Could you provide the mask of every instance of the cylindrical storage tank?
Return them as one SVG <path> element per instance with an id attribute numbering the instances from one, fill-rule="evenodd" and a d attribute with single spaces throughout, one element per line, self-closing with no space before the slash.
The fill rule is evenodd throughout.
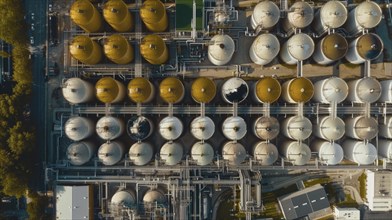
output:
<path id="1" fill-rule="evenodd" d="M 346 22 L 348 14 L 347 8 L 346 7 L 342 2 L 338 1 L 327 1 L 315 14 L 315 16 L 312 27 L 319 36 L 326 32 L 328 29 L 335 29 L 340 27 Z"/>
<path id="2" fill-rule="evenodd" d="M 377 157 L 377 150 L 373 144 L 355 140 L 347 139 L 342 143 L 345 158 L 356 163 L 358 163 L 358 165 L 368 165 L 373 164 Z"/>
<path id="3" fill-rule="evenodd" d="M 342 161 L 344 156 L 343 150 L 341 146 L 339 144 L 326 141 L 316 140 L 311 144 L 311 148 L 312 152 L 317 152 L 320 163 L 327 165 L 336 165 Z"/>
<path id="4" fill-rule="evenodd" d="M 320 116 L 318 124 L 317 122 L 313 123 L 318 125 L 313 130 L 315 136 L 316 136 L 325 140 L 330 141 L 335 141 L 340 139 L 344 136 L 345 132 L 345 125 L 344 121 L 340 118 L 339 117 L 325 116 Z"/>
<path id="5" fill-rule="evenodd" d="M 311 136 L 312 130 L 312 125 L 311 121 L 307 118 L 302 116 L 293 116 L 283 120 L 281 128 L 282 128 L 282 132 L 285 136 L 294 140 L 302 140 L 306 139 Z"/>
<path id="6" fill-rule="evenodd" d="M 215 35 L 210 41 L 210 42 L 208 46 L 208 58 L 211 63 L 218 66 L 224 65 L 228 63 L 231 59 L 234 53 L 235 49 L 235 44 L 232 38 L 228 35 Z"/>
<path id="7" fill-rule="evenodd" d="M 288 102 L 291 103 L 308 102 L 313 96 L 314 92 L 314 88 L 313 84 L 309 79 L 302 77 L 298 77 L 285 82 L 282 87 L 284 92 L 282 94 L 283 99 Z"/>
<path id="8" fill-rule="evenodd" d="M 164 193 L 160 192 L 162 191 L 157 189 L 152 189 L 148 191 L 147 191 L 143 197 L 143 200 L 144 208 L 150 209 L 158 206 L 159 207 L 164 206 L 166 202 L 166 199 Z"/>
<path id="9" fill-rule="evenodd" d="M 347 98 L 347 102 L 348 101 L 356 103 L 371 103 L 375 102 L 380 98 L 381 94 L 381 84 L 379 83 L 377 79 L 370 77 L 365 77 L 367 78 L 362 78 L 348 82 L 349 89 L 349 93 Z"/>
<path id="10" fill-rule="evenodd" d="M 308 3 L 304 1 L 298 1 L 293 4 L 290 8 L 287 14 L 287 17 L 283 23 L 283 28 L 285 32 L 289 35 L 293 33 L 295 28 L 296 29 L 302 29 L 308 26 L 312 23 L 314 16 L 314 12 L 312 6 Z"/>
<path id="11" fill-rule="evenodd" d="M 349 137 L 361 140 L 370 140 L 376 137 L 378 133 L 378 124 L 376 120 L 374 118 L 370 117 L 360 116 L 358 116 L 353 118 L 349 118 L 345 120 L 346 126 L 345 131 L 346 129 L 346 135 Z"/>
<path id="12" fill-rule="evenodd" d="M 88 102 L 93 100 L 94 98 L 94 88 L 92 84 L 86 81 L 79 78 L 68 78 L 64 83 L 62 87 L 62 90 L 63 96 L 66 100 L 72 104 L 78 104 Z"/>
<path id="13" fill-rule="evenodd" d="M 390 103 L 392 102 L 392 80 L 385 80 L 380 82 L 381 84 L 382 91 L 381 94 L 379 101 L 381 102 L 385 102 Z"/>
<path id="14" fill-rule="evenodd" d="M 153 157 L 153 148 L 151 145 L 151 144 L 144 142 L 137 142 L 131 146 L 128 154 L 129 158 L 133 163 L 134 164 L 138 166 L 143 166 L 150 162 Z"/>
<path id="15" fill-rule="evenodd" d="M 118 34 L 114 34 L 105 39 L 104 48 L 104 52 L 107 58 L 113 62 L 117 64 L 121 64 L 122 65 L 130 63 L 134 58 L 134 52 L 133 48 L 126 38 L 123 36 Z"/>
<path id="16" fill-rule="evenodd" d="M 99 101 L 100 101 L 106 104 L 113 103 L 117 103 L 123 100 L 125 96 L 125 87 L 123 84 L 116 80 L 110 77 L 105 77 L 103 78 L 102 78 L 97 82 L 95 86 L 96 90 L 96 95 Z"/>
<path id="17" fill-rule="evenodd" d="M 136 205 L 136 202 L 137 200 L 135 195 L 132 191 L 126 190 L 120 190 L 122 191 L 118 191 L 112 196 L 110 204 L 113 207 L 117 207 L 121 209 L 126 208 L 134 208 L 132 207 Z"/>
<path id="18" fill-rule="evenodd" d="M 170 141 L 166 143 L 161 147 L 160 154 L 161 159 L 165 162 L 165 165 L 174 165 L 178 164 L 181 160 L 183 156 L 183 146 L 178 143 Z"/>
<path id="19" fill-rule="evenodd" d="M 227 142 L 223 147 L 222 152 L 222 156 L 224 160 L 228 161 L 229 165 L 233 165 L 235 166 L 239 165 L 243 162 L 245 161 L 246 157 L 247 156 L 246 151 L 243 145 L 239 143 L 234 141 L 229 141 L 231 142 Z"/>
<path id="20" fill-rule="evenodd" d="M 389 160 L 392 160 L 392 140 L 380 139 L 378 141 L 378 154 L 381 158 L 385 158 Z"/>
<path id="21" fill-rule="evenodd" d="M 313 56 L 314 61 L 321 65 L 327 65 L 339 60 L 343 58 L 347 54 L 348 48 L 348 43 L 346 39 L 341 35 L 336 33 L 333 33 L 326 36 L 320 41 L 318 43 L 316 46 Z"/>
<path id="22" fill-rule="evenodd" d="M 66 154 L 67 154 L 67 158 L 72 165 L 82 165 L 86 163 L 91 160 L 96 150 L 96 148 L 94 144 L 90 142 L 83 141 L 81 142 L 72 143 L 72 144 L 68 146 Z"/>
<path id="23" fill-rule="evenodd" d="M 210 117 L 204 116 L 198 116 L 200 117 L 196 117 L 191 123 L 191 132 L 193 136 L 197 139 L 202 140 L 206 140 L 212 137 L 215 131 L 215 125 L 213 121 Z"/>
<path id="24" fill-rule="evenodd" d="M 143 4 L 140 9 L 140 16 L 144 24 L 146 25 L 147 29 L 153 32 L 161 32 L 165 31 L 168 27 L 168 19 L 164 4 L 159 0 L 146 0 Z"/>
<path id="25" fill-rule="evenodd" d="M 247 128 L 246 123 L 242 117 L 236 116 L 233 116 L 226 118 L 222 125 L 222 131 L 225 137 L 231 140 L 239 140 L 243 138 L 246 134 L 247 132 Z"/>
<path id="26" fill-rule="evenodd" d="M 174 104 L 178 103 L 183 99 L 185 91 L 183 83 L 177 78 L 173 77 L 167 77 L 161 82 L 159 86 L 160 90 L 160 96 L 165 102 Z"/>
<path id="27" fill-rule="evenodd" d="M 69 47 L 70 53 L 72 57 L 81 62 L 88 65 L 94 65 L 100 62 L 102 58 L 102 49 L 100 45 L 95 41 L 88 37 L 88 36 L 81 35 L 73 38 Z"/>
<path id="28" fill-rule="evenodd" d="M 100 14 L 93 4 L 89 1 L 85 0 L 78 0 L 73 3 L 70 10 L 70 14 L 71 20 L 85 31 L 88 32 L 97 32 L 101 30 L 102 30 L 102 18 Z"/>
<path id="29" fill-rule="evenodd" d="M 94 132 L 94 125 L 92 120 L 88 118 L 76 116 L 72 117 L 67 120 L 64 126 L 65 133 L 68 138 L 74 141 L 79 141 L 87 138 L 91 136 Z"/>
<path id="30" fill-rule="evenodd" d="M 254 158 L 259 164 L 269 166 L 267 165 L 272 165 L 278 158 L 279 153 L 278 152 L 277 147 L 273 144 L 266 142 L 262 142 L 264 141 L 256 143 L 256 144 L 253 149 L 253 154 Z"/>
<path id="31" fill-rule="evenodd" d="M 102 144 L 98 150 L 98 157 L 99 161 L 105 165 L 111 166 L 121 161 L 124 156 L 125 152 L 125 148 L 122 143 L 115 141 L 111 141 L 113 142 L 109 142 Z"/>
<path id="32" fill-rule="evenodd" d="M 251 47 L 249 51 L 249 55 L 252 61 L 257 64 L 261 65 L 265 65 L 271 62 L 279 53 L 280 48 L 280 44 L 279 41 L 275 35 L 267 33 L 268 34 L 262 34 L 257 37 L 253 42 Z"/>
<path id="33" fill-rule="evenodd" d="M 280 57 L 282 61 L 288 64 L 293 65 L 297 63 L 298 61 L 302 61 L 307 59 L 310 58 L 314 51 L 314 46 L 315 48 L 314 42 L 312 38 L 306 34 L 302 33 L 301 33 L 293 35 L 288 41 L 284 43 L 280 51 Z"/>
<path id="34" fill-rule="evenodd" d="M 222 95 L 225 101 L 230 104 L 235 103 L 239 103 L 245 100 L 248 95 L 249 91 L 249 87 L 246 82 L 242 79 L 237 77 L 233 77 L 225 81 L 221 89 Z"/>
<path id="35" fill-rule="evenodd" d="M 379 132 L 380 136 L 387 138 L 388 138 L 392 139 L 392 116 L 387 116 L 385 125 L 384 123 L 380 124 L 379 128 Z"/>
<path id="36" fill-rule="evenodd" d="M 174 140 L 180 137 L 183 131 L 183 124 L 179 118 L 172 116 L 167 116 L 160 121 L 159 126 L 159 131 L 162 137 L 167 140 Z"/>
<path id="37" fill-rule="evenodd" d="M 260 102 L 261 103 L 272 103 L 278 100 L 281 94 L 281 86 L 279 82 L 279 81 L 274 78 L 270 77 L 264 77 L 256 82 L 254 86 L 254 94 L 256 101 Z"/>
<path id="38" fill-rule="evenodd" d="M 270 1 L 262 1 L 264 2 L 259 2 L 254 8 L 250 21 L 251 23 L 251 27 L 255 30 L 259 29 L 263 30 L 267 30 L 272 28 L 273 27 L 278 23 L 280 16 L 280 10 L 279 8 L 274 2 Z"/>
<path id="39" fill-rule="evenodd" d="M 165 43 L 161 37 L 157 35 L 146 35 L 142 40 L 140 46 L 140 53 L 145 60 L 151 64 L 156 65 L 160 65 L 166 63 L 169 58 L 169 51 Z"/>
<path id="40" fill-rule="evenodd" d="M 147 118 L 143 116 L 139 116 L 133 115 L 135 116 L 131 116 L 127 123 L 127 132 L 130 138 L 135 141 L 141 141 L 146 139 L 152 134 L 153 130 L 153 124 L 150 119 Z"/>
<path id="41" fill-rule="evenodd" d="M 327 104 L 334 103 L 339 103 L 343 101 L 347 98 L 348 94 L 348 86 L 346 82 L 342 79 L 337 77 L 331 77 L 326 79 L 318 81 L 314 84 L 314 90 L 315 90 L 313 98 L 315 101 Z"/>
<path id="42" fill-rule="evenodd" d="M 193 99 L 194 100 L 199 103 L 209 103 L 215 97 L 216 93 L 216 86 L 213 80 L 210 79 L 205 77 L 200 77 L 193 81 L 191 88 L 191 95 Z"/>
<path id="43" fill-rule="evenodd" d="M 136 77 L 129 82 L 128 87 L 128 96 L 133 102 L 138 103 L 146 103 L 150 102 L 153 98 L 155 93 L 155 89 L 153 85 L 148 79 L 140 77 Z"/>
<path id="44" fill-rule="evenodd" d="M 211 145 L 205 142 L 197 142 L 192 146 L 191 153 L 192 159 L 196 161 L 197 165 L 203 166 L 206 165 L 210 164 L 213 160 L 214 156 L 214 150 Z"/>
<path id="45" fill-rule="evenodd" d="M 270 140 L 275 138 L 278 136 L 280 128 L 279 121 L 274 117 L 269 117 L 263 116 L 258 118 L 255 122 L 253 127 L 255 136 L 256 136 L 261 139 L 266 140 Z"/>
<path id="46" fill-rule="evenodd" d="M 108 24 L 115 30 L 118 32 L 128 32 L 132 30 L 133 26 L 133 18 L 131 14 L 128 9 L 127 5 L 122 1 L 124 0 L 109 0 L 109 1 L 105 3 L 103 10 L 103 15 Z"/>
<path id="47" fill-rule="evenodd" d="M 97 121 L 96 127 L 96 131 L 99 137 L 103 139 L 104 140 L 112 140 L 117 138 L 123 134 L 124 130 L 124 124 L 122 120 L 118 118 L 111 116 L 105 116 L 101 118 Z"/>
<path id="48" fill-rule="evenodd" d="M 305 165 L 310 160 L 311 156 L 311 151 L 308 146 L 304 143 L 295 141 L 286 141 L 288 142 L 283 142 L 283 143 L 280 148 L 280 152 L 284 157 L 287 160 L 294 165 L 300 165 L 298 166 Z"/>
<path id="49" fill-rule="evenodd" d="M 350 42 L 349 46 L 348 51 L 345 57 L 348 62 L 355 64 L 359 64 L 363 63 L 367 60 L 373 60 L 379 57 L 382 53 L 384 47 L 382 39 L 376 34 L 372 33 L 368 33 L 360 36 L 354 40 Z"/>
<path id="50" fill-rule="evenodd" d="M 354 35 L 360 32 L 364 29 L 370 29 L 375 27 L 379 24 L 381 20 L 383 15 L 380 6 L 376 3 L 372 1 L 364 1 L 358 5 L 352 10 L 349 13 L 347 21 L 344 27 L 345 27 L 346 31 L 350 33 L 352 35 Z"/>

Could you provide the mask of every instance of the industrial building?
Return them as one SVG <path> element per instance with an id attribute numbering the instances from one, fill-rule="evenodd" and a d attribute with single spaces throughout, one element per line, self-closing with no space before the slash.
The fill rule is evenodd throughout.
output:
<path id="1" fill-rule="evenodd" d="M 369 209 L 373 211 L 388 211 L 392 210 L 392 197 L 391 193 L 392 187 L 392 173 L 389 171 L 378 171 L 366 170 L 367 177 L 366 182 L 366 197 L 368 204 Z"/>
<path id="2" fill-rule="evenodd" d="M 359 210 L 356 208 L 338 207 L 335 206 L 334 209 L 334 219 L 337 220 L 356 220 L 360 219 L 360 210 Z"/>

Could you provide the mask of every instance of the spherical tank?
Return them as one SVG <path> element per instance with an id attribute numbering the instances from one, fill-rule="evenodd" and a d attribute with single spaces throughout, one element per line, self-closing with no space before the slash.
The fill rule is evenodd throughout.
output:
<path id="1" fill-rule="evenodd" d="M 309 148 L 305 143 L 294 141 L 288 141 L 283 143 L 279 149 L 281 153 L 285 158 L 287 160 L 294 165 L 300 165 L 298 166 L 304 165 L 310 160 L 311 156 L 311 152 Z"/>
<path id="2" fill-rule="evenodd" d="M 206 140 L 212 137 L 215 131 L 215 125 L 211 118 L 206 116 L 198 116 L 200 117 L 196 117 L 191 123 L 191 132 L 193 136 L 197 139 L 202 140 Z"/>
<path id="3" fill-rule="evenodd" d="M 351 35 L 354 35 L 360 32 L 364 29 L 370 29 L 376 27 L 380 22 L 382 18 L 382 11 L 379 5 L 376 3 L 372 1 L 364 1 L 360 4 L 356 6 L 354 9 L 350 11 L 347 21 L 344 27 Z"/>
<path id="4" fill-rule="evenodd" d="M 223 147 L 222 152 L 222 156 L 224 160 L 228 161 L 229 165 L 233 165 L 235 166 L 239 165 L 243 162 L 245 161 L 246 157 L 247 156 L 246 151 L 243 145 L 237 142 L 231 141 L 229 142 L 227 142 Z"/>
<path id="5" fill-rule="evenodd" d="M 311 148 L 312 152 L 317 152 L 318 154 L 319 161 L 323 164 L 330 165 L 336 165 L 342 161 L 344 156 L 343 150 L 341 146 L 339 144 L 326 141 L 317 140 L 312 143 Z"/>
<path id="6" fill-rule="evenodd" d="M 259 138 L 265 140 L 270 140 L 275 138 L 278 136 L 280 128 L 279 122 L 275 117 L 271 117 L 261 116 L 263 117 L 259 117 L 255 122 L 253 127 L 254 129 L 254 134 Z"/>
<path id="7" fill-rule="evenodd" d="M 243 79 L 236 77 L 229 79 L 225 81 L 221 89 L 222 95 L 224 99 L 227 103 L 239 103 L 245 100 L 248 95 L 249 91 L 249 87 L 246 82 Z"/>
<path id="8" fill-rule="evenodd" d="M 233 40 L 230 36 L 226 35 L 215 35 L 210 41 L 208 48 L 208 58 L 211 63 L 218 66 L 227 64 L 231 59 L 234 53 L 235 49 L 235 44 Z"/>
<path id="9" fill-rule="evenodd" d="M 385 80 L 380 82 L 381 84 L 382 91 L 381 94 L 379 101 L 381 102 L 385 102 L 390 103 L 392 102 L 392 80 Z"/>
<path id="10" fill-rule="evenodd" d="M 277 147 L 273 144 L 261 141 L 261 142 L 256 143 L 256 144 L 253 149 L 253 154 L 254 158 L 259 164 L 267 166 L 270 165 L 272 165 L 278 158 L 279 153 L 278 152 Z"/>
<path id="11" fill-rule="evenodd" d="M 380 136 L 387 138 L 388 138 L 392 139 L 392 116 L 386 116 L 385 122 L 387 123 L 383 123 L 379 125 L 379 132 Z"/>
<path id="12" fill-rule="evenodd" d="M 298 77 L 285 82 L 283 85 L 283 91 L 282 96 L 284 100 L 290 103 L 308 102 L 313 96 L 314 92 L 314 88 L 313 84 L 309 79 L 302 77 Z"/>
<path id="13" fill-rule="evenodd" d="M 123 134 L 124 130 L 124 124 L 122 120 L 118 118 L 111 116 L 105 116 L 101 118 L 97 121 L 96 127 L 96 131 L 99 137 L 103 139 L 104 140 L 112 140 L 117 138 Z"/>
<path id="14" fill-rule="evenodd" d="M 113 142 L 109 142 L 102 144 L 98 150 L 98 157 L 99 161 L 105 165 L 112 166 L 110 165 L 114 165 L 119 162 L 120 162 L 124 155 L 125 151 L 125 147 L 121 143 L 116 141 L 111 141 Z"/>
<path id="15" fill-rule="evenodd" d="M 122 191 L 118 191 L 112 196 L 111 201 L 111 206 L 113 206 L 121 208 L 132 208 L 136 203 L 136 199 L 135 195 L 132 191 L 126 190 L 120 190 Z"/>
<path id="16" fill-rule="evenodd" d="M 303 33 L 299 33 L 292 36 L 288 41 L 284 43 L 280 51 L 280 57 L 283 61 L 284 62 L 291 65 L 295 64 L 299 61 L 302 61 L 308 59 L 313 54 L 315 45 L 313 39 L 309 36 L 308 35 Z"/>
<path id="17" fill-rule="evenodd" d="M 169 57 L 169 52 L 167 47 L 165 43 L 161 37 L 157 35 L 146 35 L 142 40 L 140 46 L 140 52 L 144 59 L 151 64 L 156 65 L 160 65 L 166 63 Z"/>
<path id="18" fill-rule="evenodd" d="M 326 36 L 320 41 L 318 43 L 316 46 L 313 56 L 314 61 L 321 65 L 325 65 L 332 64 L 332 63 L 341 59 L 347 54 L 348 48 L 348 43 L 346 39 L 342 36 L 341 35 L 336 33 L 333 33 Z"/>
<path id="19" fill-rule="evenodd" d="M 379 139 L 378 142 L 378 154 L 380 157 L 388 159 L 388 160 L 392 160 L 392 141 L 390 140 L 383 139 Z"/>
<path id="20" fill-rule="evenodd" d="M 160 87 L 160 96 L 165 102 L 174 104 L 179 102 L 183 99 L 185 91 L 183 83 L 177 78 L 173 77 L 166 77 L 160 84 L 159 89 Z"/>
<path id="21" fill-rule="evenodd" d="M 326 32 L 328 28 L 333 29 L 339 28 L 340 27 L 346 22 L 348 14 L 347 8 L 346 7 L 342 2 L 338 1 L 328 1 L 316 12 L 315 17 L 313 23 L 313 28 L 318 35 L 320 35 Z"/>
<path id="22" fill-rule="evenodd" d="M 361 140 L 370 140 L 376 137 L 378 133 L 378 124 L 376 120 L 374 118 L 370 117 L 360 116 L 359 116 L 352 118 L 348 118 L 345 120 L 346 126 L 346 135 L 349 137 Z"/>
<path id="23" fill-rule="evenodd" d="M 143 197 L 143 201 L 145 209 L 146 208 L 150 208 L 158 206 L 164 205 L 166 201 L 165 195 L 159 190 L 156 190 L 152 189 L 148 191 L 147 191 Z"/>
<path id="24" fill-rule="evenodd" d="M 211 145 L 205 142 L 197 142 L 192 146 L 191 153 L 192 159 L 196 161 L 197 165 L 203 166 L 206 165 L 210 164 L 213 160 L 214 156 L 214 151 Z"/>
<path id="25" fill-rule="evenodd" d="M 132 46 L 131 45 L 124 36 L 117 34 L 115 34 L 110 36 L 105 40 L 104 47 L 104 52 L 107 58 L 113 62 L 117 64 L 127 64 L 131 62 L 134 58 L 134 51 Z"/>
<path id="26" fill-rule="evenodd" d="M 94 132 L 94 125 L 92 120 L 88 118 L 76 116 L 69 118 L 66 122 L 64 126 L 65 133 L 68 138 L 74 141 L 79 141 L 87 138 L 91 136 Z"/>
<path id="27" fill-rule="evenodd" d="M 137 142 L 131 146 L 129 150 L 129 158 L 135 165 L 139 166 L 143 166 L 150 162 L 153 157 L 153 148 L 151 145 L 151 144 L 144 142 Z"/>
<path id="28" fill-rule="evenodd" d="M 136 77 L 129 82 L 128 87 L 128 95 L 131 100 L 136 103 L 146 103 L 150 102 L 153 98 L 155 93 L 155 89 L 153 85 L 148 79 L 140 77 Z"/>
<path id="29" fill-rule="evenodd" d="M 318 124 L 314 129 L 313 131 L 315 136 L 316 136 L 325 140 L 330 141 L 335 141 L 341 139 L 345 133 L 345 124 L 343 120 L 341 118 L 329 116 L 319 116 L 319 123 L 315 122 L 314 124 Z"/>
<path id="30" fill-rule="evenodd" d="M 381 85 L 376 78 L 368 77 L 366 78 L 362 78 L 348 82 L 349 89 L 349 93 L 347 98 L 347 102 L 348 101 L 356 103 L 371 103 L 375 102 L 380 98 L 381 94 Z"/>
<path id="31" fill-rule="evenodd" d="M 254 30 L 259 29 L 266 30 L 270 29 L 275 26 L 278 22 L 280 17 L 280 10 L 279 8 L 274 2 L 270 1 L 265 1 L 258 3 L 254 8 L 251 18 L 251 25 Z"/>
<path id="32" fill-rule="evenodd" d="M 127 5 L 122 1 L 124 0 L 109 0 L 109 1 L 105 3 L 103 10 L 103 15 L 108 24 L 115 30 L 118 32 L 128 32 L 132 30 L 133 26 L 133 18 L 131 14 L 128 9 Z"/>
<path id="33" fill-rule="evenodd" d="M 102 19 L 101 15 L 95 7 L 90 1 L 86 0 L 76 0 L 72 5 L 70 10 L 70 14 L 71 20 L 85 31 L 88 32 L 97 32 L 101 30 L 102 30 Z"/>
<path id="34" fill-rule="evenodd" d="M 183 131 L 183 124 L 179 118 L 172 116 L 167 116 L 160 121 L 159 126 L 159 131 L 162 137 L 167 140 L 174 140 L 180 137 Z"/>
<path id="35" fill-rule="evenodd" d="M 160 155 L 161 159 L 165 162 L 165 165 L 174 165 L 178 164 L 181 160 L 183 156 L 183 146 L 178 143 L 170 141 L 170 142 L 165 143 L 162 147 L 160 151 Z"/>
<path id="36" fill-rule="evenodd" d="M 373 60 L 379 57 L 382 53 L 384 47 L 382 39 L 376 34 L 372 33 L 369 33 L 362 35 L 350 42 L 348 51 L 345 57 L 348 62 L 355 64 L 359 64 L 363 63 L 367 60 Z"/>
<path id="37" fill-rule="evenodd" d="M 81 62 L 88 65 L 94 65 L 100 62 L 102 58 L 102 49 L 100 45 L 95 41 L 89 38 L 88 36 L 80 35 L 81 36 L 76 36 L 71 42 L 70 46 L 69 47 L 70 53 L 72 57 Z"/>
<path id="38" fill-rule="evenodd" d="M 254 93 L 256 100 L 257 101 L 261 103 L 272 103 L 278 100 L 281 94 L 281 86 L 279 82 L 279 81 L 274 78 L 270 77 L 264 77 L 256 82 L 254 86 Z"/>
<path id="39" fill-rule="evenodd" d="M 72 165 L 78 165 L 76 166 L 82 165 L 90 161 L 94 154 L 96 150 L 96 148 L 94 144 L 90 142 L 83 141 L 81 142 L 75 142 L 68 146 L 66 154 L 67 154 L 67 158 Z"/>
<path id="40" fill-rule="evenodd" d="M 146 25 L 147 29 L 153 32 L 162 32 L 166 30 L 168 26 L 168 19 L 164 4 L 159 0 L 146 0 L 140 9 L 140 16 L 144 24 Z"/>
<path id="41" fill-rule="evenodd" d="M 377 150 L 374 145 L 370 143 L 366 143 L 362 141 L 359 141 L 348 139 L 342 143 L 345 158 L 346 158 L 356 163 L 358 163 L 358 165 L 368 165 L 373 164 L 377 157 Z"/>
<path id="42" fill-rule="evenodd" d="M 130 138 L 135 141 L 141 141 L 146 139 L 152 134 L 153 130 L 153 125 L 150 119 L 147 118 L 143 116 L 139 116 L 133 115 L 135 116 L 131 116 L 127 123 L 127 132 Z"/>
<path id="43" fill-rule="evenodd" d="M 271 62 L 279 53 L 280 48 L 280 44 L 279 41 L 275 35 L 267 33 L 268 34 L 262 34 L 260 35 L 254 40 L 252 45 L 249 51 L 249 55 L 252 61 L 257 64 L 261 65 L 265 65 Z"/>
<path id="44" fill-rule="evenodd" d="M 293 29 L 296 28 L 300 29 L 304 28 L 308 26 L 312 23 L 314 16 L 314 12 L 312 7 L 309 3 L 302 1 L 298 1 L 293 4 L 288 11 L 286 20 L 283 23 L 283 30 L 289 34 L 293 33 Z"/>
<path id="45" fill-rule="evenodd" d="M 216 93 L 216 86 L 213 80 L 210 79 L 205 77 L 200 77 L 193 81 L 191 89 L 191 95 L 194 100 L 199 103 L 209 103 L 215 97 Z"/>
<path id="46" fill-rule="evenodd" d="M 110 77 L 104 77 L 99 80 L 96 84 L 96 95 L 99 101 L 100 101 L 106 104 L 111 103 L 116 103 L 122 101 L 125 96 L 125 87 L 123 84 L 116 80 Z"/>
<path id="47" fill-rule="evenodd" d="M 72 104 L 78 104 L 88 102 L 93 100 L 94 98 L 94 88 L 92 84 L 86 81 L 79 78 L 68 78 L 64 83 L 62 87 L 62 92 L 65 99 Z"/>
<path id="48" fill-rule="evenodd" d="M 247 132 L 247 128 L 246 123 L 243 118 L 242 118 L 238 116 L 232 116 L 227 118 L 226 118 L 222 125 L 222 131 L 225 137 L 231 140 L 239 140 L 243 138 L 246 134 Z"/>
<path id="49" fill-rule="evenodd" d="M 281 128 L 282 128 L 282 134 L 283 134 L 287 137 L 296 140 L 302 140 L 306 139 L 311 136 L 312 130 L 312 125 L 311 121 L 307 118 L 302 116 L 293 116 L 283 120 Z"/>
<path id="50" fill-rule="evenodd" d="M 348 86 L 346 82 L 342 79 L 337 77 L 331 77 L 326 79 L 318 81 L 314 84 L 314 88 L 315 92 L 313 98 L 315 101 L 327 104 L 332 103 L 339 103 L 343 101 L 347 98 L 348 94 Z"/>

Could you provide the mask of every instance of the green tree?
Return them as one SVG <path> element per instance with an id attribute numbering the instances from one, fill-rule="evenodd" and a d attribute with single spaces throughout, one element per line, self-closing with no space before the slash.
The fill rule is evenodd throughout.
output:
<path id="1" fill-rule="evenodd" d="M 15 154 L 16 158 L 18 158 L 24 153 L 31 152 L 31 151 L 34 146 L 34 134 L 31 132 L 27 130 L 26 126 L 23 126 L 22 122 L 18 121 L 10 130 L 9 132 L 10 134 L 9 138 L 7 142 L 11 151 Z"/>
<path id="2" fill-rule="evenodd" d="M 47 207 L 48 203 L 48 198 L 45 196 L 38 195 L 36 192 L 32 192 L 31 194 L 30 191 L 28 196 L 33 200 L 27 205 L 27 211 L 29 215 L 29 219 L 36 220 L 44 219 L 48 219 L 45 213 L 45 208 Z"/>
<path id="3" fill-rule="evenodd" d="M 1 184 L 3 188 L 2 190 L 4 194 L 5 194 L 19 198 L 25 195 L 25 193 L 28 188 L 28 182 L 26 177 L 25 174 L 18 172 L 20 171 L 15 170 L 12 172 L 7 172 L 7 174 L 2 176 Z"/>

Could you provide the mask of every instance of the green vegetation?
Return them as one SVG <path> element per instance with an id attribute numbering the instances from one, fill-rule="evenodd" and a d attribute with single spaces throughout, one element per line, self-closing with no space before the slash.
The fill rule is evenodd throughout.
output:
<path id="1" fill-rule="evenodd" d="M 298 191 L 297 186 L 295 185 L 291 185 L 289 186 L 281 189 L 266 193 L 262 193 L 263 204 L 264 206 L 264 210 L 259 217 L 266 218 L 280 219 L 284 217 L 282 213 L 278 211 L 279 207 L 277 199 L 279 197 L 293 192 Z"/>
<path id="2" fill-rule="evenodd" d="M 366 197 L 366 184 L 367 176 L 365 172 L 363 172 L 359 177 L 358 179 L 359 183 L 359 191 L 361 192 L 359 192 L 362 199 L 365 199 Z"/>
<path id="3" fill-rule="evenodd" d="M 341 202 L 336 204 L 336 206 L 341 207 L 349 207 L 358 208 L 358 205 L 356 201 L 352 198 L 350 194 L 345 194 L 345 200 Z"/>
<path id="4" fill-rule="evenodd" d="M 36 192 L 33 192 L 28 195 L 31 200 L 31 201 L 27 206 L 27 210 L 29 214 L 29 218 L 32 219 L 50 219 L 50 216 L 47 214 L 45 214 L 45 209 L 48 204 L 48 198 L 45 196 L 38 195 Z"/>

